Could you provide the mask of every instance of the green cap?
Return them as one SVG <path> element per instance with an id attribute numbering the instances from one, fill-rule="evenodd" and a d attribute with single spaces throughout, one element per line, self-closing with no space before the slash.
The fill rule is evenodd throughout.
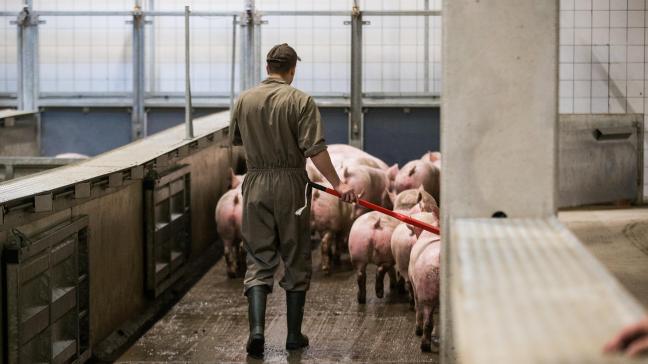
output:
<path id="1" fill-rule="evenodd" d="M 278 63 L 286 63 L 292 65 L 296 64 L 297 62 L 302 60 L 297 54 L 295 50 L 286 43 L 282 44 L 276 45 L 268 52 L 267 57 L 267 62 Z"/>

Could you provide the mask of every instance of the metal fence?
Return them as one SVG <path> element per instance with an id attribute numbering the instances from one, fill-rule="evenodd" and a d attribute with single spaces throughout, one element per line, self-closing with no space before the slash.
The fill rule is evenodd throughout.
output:
<path id="1" fill-rule="evenodd" d="M 344 9 L 344 0 L 330 0 L 328 10 L 314 2 L 302 2 L 292 11 L 272 10 L 290 8 L 287 0 L 259 0 L 259 7 L 247 0 L 242 11 L 216 11 L 212 2 L 198 1 L 191 15 L 191 73 L 194 104 L 226 108 L 237 94 L 257 83 L 266 74 L 262 56 L 275 44 L 285 42 L 293 44 L 302 57 L 295 86 L 319 98 L 328 98 L 352 111 L 350 121 L 357 120 L 350 130 L 361 128 L 363 98 L 379 98 L 428 97 L 431 106 L 440 93 L 441 78 L 440 45 L 440 10 L 391 10 L 384 4 L 397 2 L 360 2 L 377 10 L 362 11 L 357 7 Z M 184 103 L 184 13 L 175 1 L 160 2 L 136 0 L 133 10 L 123 10 L 131 1 L 104 2 L 103 7 L 89 6 L 90 10 L 61 10 L 69 1 L 26 0 L 22 10 L 6 5 L 0 14 L 5 26 L 0 28 L 0 39 L 5 39 L 0 53 L 0 105 L 34 110 L 41 106 L 133 106 L 133 139 L 146 135 L 146 105 L 181 107 Z M 416 0 L 410 5 L 430 8 L 429 0 Z M 229 0 L 227 6 L 233 8 L 237 1 Z M 351 134 L 351 143 L 362 141 Z"/>

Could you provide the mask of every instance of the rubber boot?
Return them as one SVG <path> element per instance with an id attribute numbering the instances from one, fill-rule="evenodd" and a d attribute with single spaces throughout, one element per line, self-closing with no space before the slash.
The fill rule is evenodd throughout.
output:
<path id="1" fill-rule="evenodd" d="M 251 357 L 258 358 L 262 358 L 264 351 L 264 340 L 265 316 L 268 288 L 263 285 L 250 287 L 246 293 L 248 300 L 248 315 L 250 332 L 246 347 L 247 352 Z"/>
<path id="2" fill-rule="evenodd" d="M 286 291 L 287 309 L 287 326 L 288 332 L 286 342 L 286 350 L 296 350 L 309 346 L 309 341 L 307 336 L 301 333 L 302 320 L 303 320 L 306 291 Z"/>

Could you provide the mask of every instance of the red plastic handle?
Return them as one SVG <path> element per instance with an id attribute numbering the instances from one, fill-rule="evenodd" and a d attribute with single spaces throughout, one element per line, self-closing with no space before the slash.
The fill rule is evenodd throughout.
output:
<path id="1" fill-rule="evenodd" d="M 409 216 L 401 214 L 372 203 L 368 201 L 362 199 L 358 199 L 358 204 L 369 209 L 380 212 L 384 214 L 388 215 L 408 224 L 412 225 L 435 234 L 440 235 L 440 229 L 419 220 L 417 220 Z M 308 182 L 311 187 L 335 196 L 339 198 L 341 195 L 336 191 L 334 189 L 328 188 L 313 182 Z"/>

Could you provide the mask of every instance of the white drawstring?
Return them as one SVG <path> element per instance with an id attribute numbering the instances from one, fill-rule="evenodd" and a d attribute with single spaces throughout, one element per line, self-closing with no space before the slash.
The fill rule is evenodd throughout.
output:
<path id="1" fill-rule="evenodd" d="M 308 195 L 309 197 L 309 192 L 311 188 L 310 183 L 309 185 L 308 181 L 305 187 L 305 205 L 297 210 L 294 215 L 301 216 L 303 212 L 309 205 L 309 200 Z"/>

